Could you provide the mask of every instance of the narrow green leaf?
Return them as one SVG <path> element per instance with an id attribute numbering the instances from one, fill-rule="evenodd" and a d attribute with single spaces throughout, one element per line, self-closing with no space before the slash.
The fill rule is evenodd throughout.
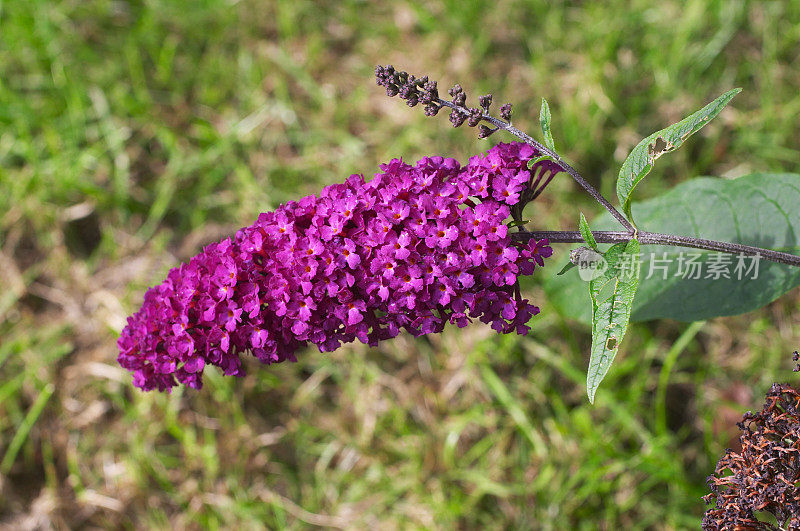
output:
<path id="1" fill-rule="evenodd" d="M 555 151 L 554 141 L 551 130 L 551 115 L 548 103 L 543 97 L 539 117 L 545 145 L 551 150 Z"/>
<path id="2" fill-rule="evenodd" d="M 530 159 L 527 163 L 528 169 L 533 169 L 534 166 L 538 163 L 542 161 L 551 161 L 555 160 L 551 156 L 547 155 L 541 155 L 537 157 L 532 159 Z"/>
<path id="3" fill-rule="evenodd" d="M 639 242 L 634 239 L 628 242 L 614 245 L 603 255 L 607 262 L 607 268 L 604 275 L 590 281 L 590 292 L 592 303 L 592 343 L 590 360 L 587 375 L 587 392 L 590 402 L 593 403 L 597 389 L 607 373 L 617 353 L 629 323 L 633 300 L 637 291 L 639 271 L 637 266 L 639 250 Z M 603 294 L 605 286 L 611 286 L 611 294 L 603 298 Z"/>
<path id="4" fill-rule="evenodd" d="M 701 109 L 682 120 L 643 139 L 631 152 L 624 162 L 619 173 L 617 183 L 617 195 L 624 212 L 628 218 L 632 220 L 631 205 L 631 197 L 634 189 L 638 184 L 651 170 L 656 159 L 666 153 L 673 151 L 682 145 L 685 140 L 704 126 L 720 112 L 741 89 L 737 88 L 725 93 Z"/>
<path id="5" fill-rule="evenodd" d="M 587 221 L 582 213 L 580 213 L 579 224 L 579 229 L 584 240 L 593 250 L 597 251 L 598 249 L 596 241 L 592 233 Z"/>
<path id="6" fill-rule="evenodd" d="M 571 262 L 567 262 L 563 268 L 556 274 L 558 275 L 562 275 L 564 274 L 573 268 L 577 265 Z"/>

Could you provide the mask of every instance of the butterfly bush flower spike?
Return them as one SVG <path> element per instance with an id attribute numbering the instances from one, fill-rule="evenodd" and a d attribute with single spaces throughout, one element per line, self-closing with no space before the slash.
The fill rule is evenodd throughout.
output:
<path id="1" fill-rule="evenodd" d="M 485 156 L 474 156 L 464 168 L 454 159 L 427 156 L 412 166 L 398 159 L 385 164 L 370 182 L 354 174 L 343 183 L 328 186 L 318 195 L 286 203 L 273 212 L 262 213 L 254 224 L 239 230 L 234 238 L 211 244 L 185 264 L 171 270 L 163 283 L 146 291 L 142 308 L 130 317 L 118 341 L 120 364 L 134 373 L 134 384 L 144 390 L 169 390 L 180 383 L 199 389 L 206 365 L 218 366 L 226 375 L 243 376 L 240 354 L 250 352 L 265 365 L 295 359 L 295 353 L 311 343 L 324 353 L 356 339 L 372 346 L 406 331 L 415 336 L 439 332 L 449 323 L 462 327 L 477 319 L 501 333 L 528 333 L 528 320 L 540 310 L 520 294 L 518 276 L 531 274 L 553 253 L 547 241 L 512 242 L 506 223 L 513 207 L 526 197 L 534 170 L 528 170 L 526 162 L 539 154 L 527 144 L 496 145 Z M 425 103 L 436 86 L 425 80 L 428 95 L 406 93 Z"/>

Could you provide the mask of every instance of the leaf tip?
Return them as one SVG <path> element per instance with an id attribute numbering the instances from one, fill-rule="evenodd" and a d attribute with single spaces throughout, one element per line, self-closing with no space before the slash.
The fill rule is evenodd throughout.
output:
<path id="1" fill-rule="evenodd" d="M 579 212 L 579 229 L 582 236 L 584 240 L 589 246 L 591 248 L 596 251 L 598 250 L 597 243 L 585 217 L 582 212 Z"/>
<path id="2" fill-rule="evenodd" d="M 570 270 L 575 267 L 575 263 L 569 262 L 557 273 L 557 277 L 564 274 Z"/>

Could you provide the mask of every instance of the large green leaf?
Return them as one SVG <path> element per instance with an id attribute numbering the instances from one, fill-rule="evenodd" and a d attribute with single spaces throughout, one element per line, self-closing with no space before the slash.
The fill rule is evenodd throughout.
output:
<path id="1" fill-rule="evenodd" d="M 713 178 L 698 178 L 681 184 L 659 197 L 632 205 L 642 230 L 747 244 L 800 255 L 800 174 L 755 174 L 732 180 Z M 740 259 L 733 255 L 729 267 L 729 278 L 706 278 L 719 253 L 676 247 L 643 245 L 640 285 L 634 302 L 632 320 L 639 321 L 661 318 L 691 321 L 744 313 L 760 308 L 800 284 L 800 269 L 763 260 L 758 261 L 758 277 L 742 269 L 741 280 L 733 272 Z M 574 269 L 561 276 L 551 275 L 545 278 L 544 286 L 551 303 L 564 315 L 587 323 L 591 323 L 591 313 L 585 302 L 585 284 Z M 594 230 L 618 230 L 618 223 L 606 214 L 591 222 Z M 701 279 L 683 278 L 690 260 L 696 253 L 701 269 Z M 743 257 L 743 266 L 749 267 L 752 259 Z"/>
<path id="2" fill-rule="evenodd" d="M 591 355 L 587 375 L 587 392 L 590 402 L 594 402 L 596 392 L 601 382 L 607 373 L 617 353 L 627 328 L 638 283 L 638 270 L 635 266 L 635 258 L 639 252 L 639 244 L 635 239 L 625 243 L 620 243 L 613 246 L 603 255 L 606 261 L 607 268 L 604 275 L 592 279 L 589 283 L 589 288 L 592 305 L 592 338 Z"/>
<path id="3" fill-rule="evenodd" d="M 717 98 L 706 106 L 680 121 L 645 138 L 633 149 L 624 162 L 619 173 L 617 183 L 617 196 L 627 217 L 632 220 L 631 205 L 632 192 L 637 185 L 650 171 L 656 159 L 666 153 L 673 151 L 682 145 L 684 141 L 718 115 L 725 106 L 741 89 L 737 88 L 729 91 Z"/>

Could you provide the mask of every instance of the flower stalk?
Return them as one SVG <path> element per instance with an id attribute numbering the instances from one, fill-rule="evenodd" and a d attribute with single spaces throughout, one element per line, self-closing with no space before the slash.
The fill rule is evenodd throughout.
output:
<path id="1" fill-rule="evenodd" d="M 490 115 L 489 110 L 492 100 L 492 94 L 479 97 L 481 108 L 466 108 L 466 95 L 460 85 L 456 85 L 448 91 L 453 98 L 451 102 L 438 97 L 437 82 L 428 80 L 427 76 L 419 79 L 402 71 L 396 71 L 390 64 L 385 67 L 379 65 L 376 69 L 377 84 L 386 87 L 388 96 L 398 95 L 412 107 L 419 103 L 426 103 L 425 112 L 428 116 L 436 115 L 443 106 L 451 109 L 450 120 L 454 127 L 459 127 L 466 119 L 471 127 L 476 127 L 482 120 L 492 125 L 493 129 L 482 125 L 478 137 L 486 138 L 498 130 L 503 130 L 515 136 L 545 156 L 549 156 L 558 167 L 569 175 L 591 196 L 597 201 L 633 236 L 636 231 L 635 227 L 596 189 L 574 168 L 563 160 L 556 152 L 543 145 L 524 132 L 513 126 L 510 120 L 512 112 L 511 104 L 506 104 L 501 107 L 502 120 Z"/>

